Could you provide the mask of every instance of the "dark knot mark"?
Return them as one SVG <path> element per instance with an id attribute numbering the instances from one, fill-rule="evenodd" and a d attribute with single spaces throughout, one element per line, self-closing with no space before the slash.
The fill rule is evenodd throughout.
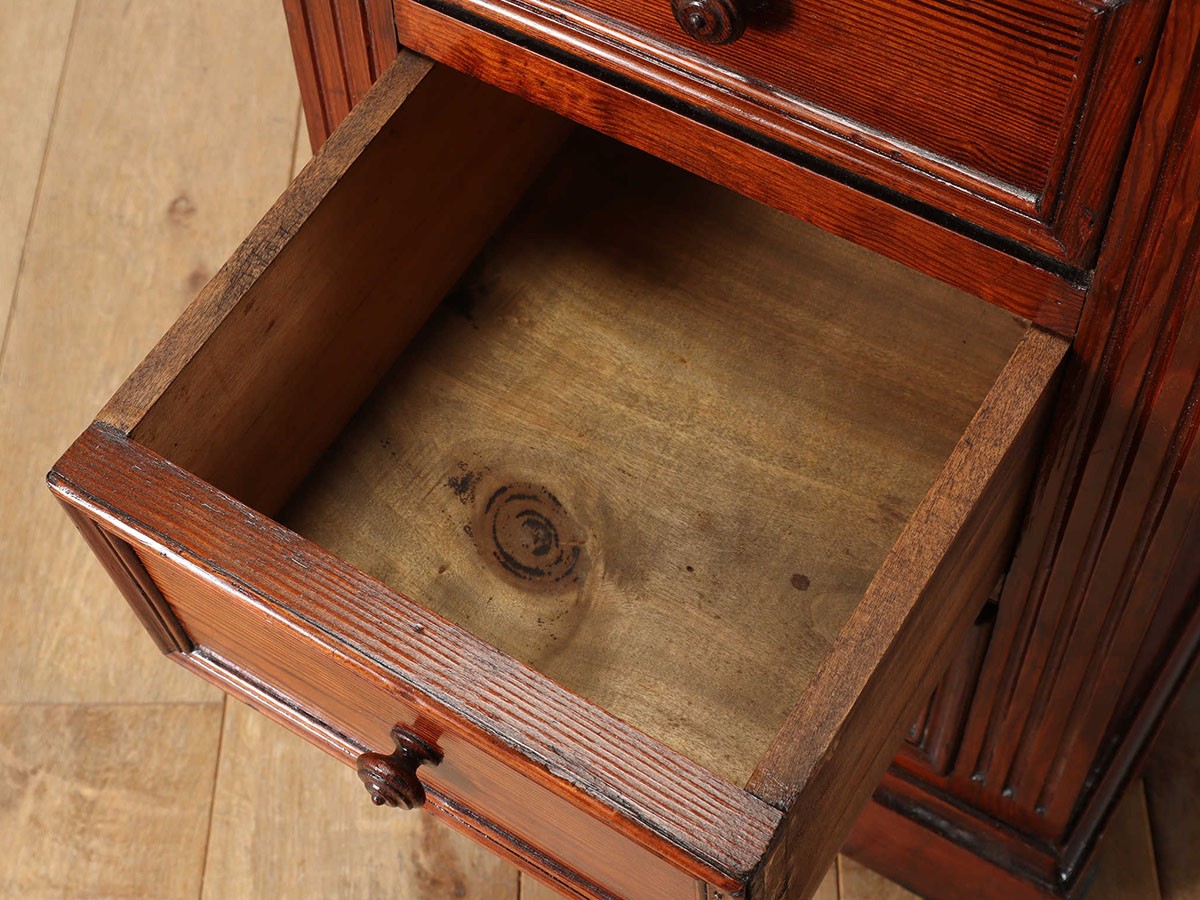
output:
<path id="1" fill-rule="evenodd" d="M 484 557 L 494 562 L 503 574 L 521 586 L 529 588 L 554 588 L 577 582 L 584 569 L 584 534 L 553 494 L 541 486 L 529 483 L 509 483 L 495 490 L 477 512 L 471 533 Z"/>

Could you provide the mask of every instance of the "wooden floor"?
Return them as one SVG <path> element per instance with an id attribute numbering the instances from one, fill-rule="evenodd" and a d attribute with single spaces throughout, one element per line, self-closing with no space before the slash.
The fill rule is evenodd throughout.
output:
<path id="1" fill-rule="evenodd" d="M 161 659 L 43 487 L 42 475 L 286 184 L 307 153 L 282 13 L 276 0 L 38 0 L 0 0 L 0 286 L 0 574 L 0 845 L 0 897 L 407 898 L 536 898 L 550 893 L 429 819 L 371 807 L 352 773 Z M 1200 899 L 1200 682 L 1194 682 L 1170 723 L 1147 771 L 1110 831 L 1093 897 Z M 843 858 L 828 875 L 822 898 L 900 898 L 904 891 Z"/>

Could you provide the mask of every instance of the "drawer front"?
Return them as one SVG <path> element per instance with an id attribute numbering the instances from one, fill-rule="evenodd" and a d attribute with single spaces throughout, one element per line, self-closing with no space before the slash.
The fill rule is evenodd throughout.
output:
<path id="1" fill-rule="evenodd" d="M 145 601 L 126 592 L 150 629 L 165 632 L 160 644 L 202 675 L 217 659 L 221 685 L 252 701 L 257 691 L 270 694 L 277 719 L 324 749 L 345 756 L 347 748 L 391 752 L 390 730 L 399 723 L 442 752 L 442 762 L 417 770 L 431 795 L 431 807 L 514 861 L 582 897 L 703 898 L 708 885 L 734 894 L 744 885 L 780 819 L 780 813 L 573 695 L 112 430 L 98 424 L 85 433 L 51 474 L 51 485 L 68 505 L 99 525 L 99 540 L 114 548 Z"/>
<path id="2" fill-rule="evenodd" d="M 367 748 L 390 753 L 389 731 L 396 723 L 421 736 L 444 754 L 438 766 L 422 766 L 417 773 L 442 808 L 466 812 L 481 831 L 512 836 L 532 863 L 545 859 L 544 868 L 588 896 L 599 894 L 669 898 L 704 897 L 704 885 L 575 806 L 498 760 L 488 749 L 458 730 L 444 726 L 446 712 L 425 714 L 421 704 L 401 698 L 395 684 L 375 675 L 330 643 L 322 643 L 293 618 L 249 601 L 227 587 L 202 581 L 154 548 L 142 547 L 137 554 L 197 649 L 211 652 L 265 684 L 284 699 L 327 728 Z M 352 778 L 347 778 L 347 792 L 353 788 Z"/>
<path id="3" fill-rule="evenodd" d="M 672 0 L 588 0 L 395 0 L 401 43 L 440 59 L 456 42 L 433 25 L 428 9 L 504 34 L 524 49 L 566 62 L 619 85 L 744 139 L 873 191 L 893 191 L 894 201 L 935 218 L 941 213 L 961 218 L 1062 261 L 1086 266 L 1093 254 L 1160 25 L 1163 3 L 1141 0 L 1124 5 L 1070 0 L 1009 0 L 981 5 L 941 0 L 785 2 L 781 0 L 695 0 L 688 10 L 745 10 L 745 32 L 730 43 L 715 47 L 687 35 L 673 14 Z"/>

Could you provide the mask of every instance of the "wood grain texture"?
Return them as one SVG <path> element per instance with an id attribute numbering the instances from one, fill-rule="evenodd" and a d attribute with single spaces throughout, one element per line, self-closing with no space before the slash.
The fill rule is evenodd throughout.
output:
<path id="1" fill-rule="evenodd" d="M 498 0 L 396 0 L 397 23 L 402 44 L 422 47 L 425 7 L 477 25 L 513 42 L 551 57 L 650 100 L 662 108 L 680 110 L 723 131 L 819 168 L 836 168 L 847 179 L 867 179 L 903 196 L 1071 262 L 1086 264 L 1092 258 L 1143 87 L 1165 3 L 1144 1 L 1115 11 L 1106 4 L 1003 0 L 980 12 L 943 0 L 920 4 L 850 0 L 834 4 L 771 4 L 749 9 L 747 34 L 723 46 L 705 46 L 684 36 L 668 2 L 621 0 L 604 4 Z"/>
<path id="2" fill-rule="evenodd" d="M 4 97 L 7 126 L 0 137 L 0 199 L 0 323 L 0 359 L 1 363 L 10 307 L 17 284 L 17 277 L 55 109 L 55 104 L 76 5 L 75 0 L 55 0 L 32 7 L 21 0 L 5 0 L 0 5 L 0 19 L 5 23 L 0 35 L 0 96 Z M 21 52 L 31 47 L 37 48 L 35 55 Z"/>
<path id="3" fill-rule="evenodd" d="M 754 885 L 765 898 L 783 897 L 791 890 L 804 894 L 828 864 L 884 770 L 904 731 L 928 696 L 995 579 L 1016 530 L 1057 371 L 1068 344 L 1052 334 L 1031 330 L 1018 348 L 872 582 L 816 676 L 800 697 L 747 787 L 788 813 Z M 811 816 L 813 808 L 827 809 L 833 815 Z"/>
<path id="4" fill-rule="evenodd" d="M 429 812 L 473 824 L 477 840 L 492 844 L 512 844 L 533 864 L 554 872 L 587 896 L 632 895 L 663 899 L 694 894 L 697 885 L 689 870 L 697 866 L 671 851 L 666 860 L 637 835 L 583 797 L 553 791 L 554 783 L 541 773 L 544 763 L 497 751 L 495 735 L 483 734 L 433 706 L 427 698 L 403 696 L 396 685 L 358 670 L 359 662 L 330 645 L 315 645 L 293 626 L 268 618 L 227 592 L 196 581 L 194 574 L 144 550 L 141 558 L 197 645 L 272 688 L 292 709 L 307 735 L 313 719 L 333 735 L 345 735 L 363 750 L 379 753 L 392 750 L 391 730 L 398 724 L 443 755 L 441 762 L 420 772 Z M 559 758 L 570 758 L 572 744 L 555 744 Z M 513 711 L 528 719 L 535 718 L 523 707 Z M 720 812 L 710 803 L 707 815 Z M 356 784 L 355 794 L 366 800 Z"/>
<path id="5" fill-rule="evenodd" d="M 419 710 L 429 724 L 418 730 L 426 740 L 439 740 L 426 729 L 442 729 L 486 775 L 481 781 L 464 769 L 452 792 L 492 799 L 502 811 L 514 809 L 512 797 L 489 795 L 489 784 L 535 783 L 547 796 L 542 809 L 581 824 L 592 818 L 677 867 L 725 887 L 745 877 L 779 817 L 773 810 L 492 649 L 106 427 L 95 426 L 59 462 L 51 478 L 55 490 L 147 553 L 165 553 L 189 573 L 186 599 L 222 606 L 218 617 L 183 618 L 194 640 L 196 624 L 207 620 L 228 651 L 241 654 L 287 691 L 304 692 L 322 715 L 347 715 L 340 728 L 373 750 L 386 746 L 389 728 Z M 435 771 L 439 779 L 456 771 L 448 755 Z M 606 864 L 619 878 L 628 878 L 617 857 Z M 573 842 L 571 829 L 551 831 L 554 840 Z M 236 627 L 220 628 L 219 618 L 242 617 Z M 263 649 L 277 638 L 288 642 L 283 651 Z M 169 547 L 144 537 L 170 533 Z M 380 722 L 381 712 L 393 707 L 395 714 Z M 316 631 L 306 622 L 325 622 Z"/>
<path id="6" fill-rule="evenodd" d="M 80 706 L 26 704 L 0 707 L 0 833 L 7 847 L 0 857 L 0 893 L 7 897 L 45 898 L 82 896 L 196 898 L 200 890 L 222 708 L 220 703 Z"/>
<path id="7" fill-rule="evenodd" d="M 1016 258 L 975 232 L 967 233 L 951 221 L 933 221 L 886 198 L 847 185 L 833 177 L 785 159 L 590 75 L 582 74 L 529 48 L 517 48 L 503 39 L 422 6 L 409 5 L 399 26 L 405 46 L 550 108 L 567 117 L 857 243 L 1064 334 L 1073 333 L 1084 293 L 1077 273 L 1064 277 L 1035 263 Z"/>
<path id="8" fill-rule="evenodd" d="M 316 151 L 389 66 L 399 52 L 390 0 L 282 0 L 302 99 L 305 109 L 310 148 Z"/>
<path id="9" fill-rule="evenodd" d="M 1195 275 L 1200 264 L 1200 89 L 1200 17 L 1194 4 L 1176 4 L 1171 11 L 1087 309 L 1067 372 L 1024 536 L 1008 579 L 954 769 L 944 778 L 927 770 L 920 775 L 934 794 L 948 794 L 992 823 L 964 840 L 1002 864 L 1022 856 L 1018 848 L 1040 845 L 1039 877 L 1066 892 L 1078 890 L 1100 834 L 1143 757 L 1162 714 L 1196 655 L 1200 626 L 1196 597 L 1200 580 L 1200 457 L 1194 447 L 1200 359 L 1200 296 Z"/>
<path id="10" fill-rule="evenodd" d="M 273 511 L 326 446 L 464 268 L 565 135 L 563 120 L 443 67 L 407 55 L 397 62 L 314 162 L 308 166 L 105 409 L 102 417 L 260 510 Z"/>
<path id="11" fill-rule="evenodd" d="M 744 784 L 1021 337 L 1025 326 L 1010 316 L 766 208 L 602 138 L 581 136 L 561 154 L 280 516 L 289 527 L 735 784 Z"/>
<path id="12" fill-rule="evenodd" d="M 244 705 L 231 701 L 225 716 L 221 763 L 216 782 L 211 836 L 206 861 L 203 897 L 363 898 L 389 896 L 426 900 L 450 898 L 517 900 L 517 871 L 482 847 L 422 814 L 407 815 L 370 805 L 347 769 Z"/>
<path id="13" fill-rule="evenodd" d="M 55 702 L 75 700 L 201 700 L 213 695 L 162 663 L 72 530 L 38 484 L 46 468 L 203 283 L 285 181 L 296 97 L 282 25 L 275 9 L 237 17 L 238 2 L 175 10 L 154 2 L 135 2 L 118 10 L 111 2 L 82 2 L 60 92 L 58 122 L 47 149 L 38 208 L 31 224 L 0 380 L 0 415 L 13 442 L 0 466 L 0 566 L 6 577 L 0 597 L 5 664 L 0 675 L 0 699 Z M 107 656 L 89 652 L 96 643 L 110 648 Z M 197 43 L 212 51 L 198 56 Z"/>
<path id="14" fill-rule="evenodd" d="M 1180 629 L 1195 613 L 1195 592 L 1200 586 L 1200 558 L 1193 552 L 1200 521 L 1200 454 L 1193 451 L 1200 386 L 1200 288 L 1195 275 L 1200 262 L 1200 94 L 1200 9 L 1179 8 L 1171 32 L 1192 55 L 1174 87 L 1184 95 L 1160 98 L 1143 127 L 1161 129 L 1167 142 L 1154 197 L 1126 196 L 1126 205 L 1151 203 L 1146 219 L 1127 214 L 1105 251 L 1067 387 L 1041 490 L 1056 493 L 1056 502 L 1043 504 L 1030 525 L 1005 590 L 1037 612 L 1022 624 L 1038 632 L 1025 640 L 1027 665 L 1011 672 L 1004 688 L 1027 700 L 995 717 L 976 770 L 1000 778 L 1024 808 L 1042 811 L 1028 826 L 1054 835 L 1067 827 L 1114 714 L 1131 717 L 1131 707 L 1118 711 L 1123 686 L 1159 670 L 1176 645 L 1160 628 Z M 1037 621 L 1056 621 L 1058 638 L 1048 642 Z"/>

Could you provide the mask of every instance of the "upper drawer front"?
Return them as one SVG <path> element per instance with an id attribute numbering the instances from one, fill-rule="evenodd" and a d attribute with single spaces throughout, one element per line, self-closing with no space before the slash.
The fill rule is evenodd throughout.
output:
<path id="1" fill-rule="evenodd" d="M 1125 5 L 1089 0 L 1000 0 L 989 4 L 947 0 L 693 0 L 701 8 L 739 7 L 745 10 L 745 33 L 726 45 L 710 46 L 686 34 L 673 15 L 672 0 L 520 0 L 396 0 L 402 42 L 431 53 L 411 12 L 416 3 L 532 38 L 577 60 L 600 65 L 664 105 L 685 104 L 695 116 L 754 142 L 779 141 L 777 152 L 816 156 L 802 162 L 820 168 L 836 167 L 847 181 L 862 178 L 898 195 L 895 201 L 932 205 L 929 215 L 950 214 L 1067 263 L 1086 265 L 1091 258 L 1144 81 L 1163 6 L 1158 0 L 1139 0 Z"/>

